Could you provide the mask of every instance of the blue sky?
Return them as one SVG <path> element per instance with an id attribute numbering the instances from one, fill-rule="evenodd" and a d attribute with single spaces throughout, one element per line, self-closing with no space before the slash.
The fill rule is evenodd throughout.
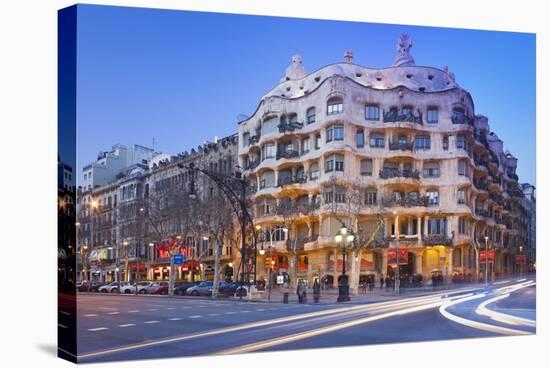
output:
<path id="1" fill-rule="evenodd" d="M 535 38 L 534 34 L 316 20 L 84 5 L 79 5 L 78 18 L 77 164 L 79 173 L 83 165 L 93 161 L 99 151 L 109 149 L 114 143 L 151 145 L 154 138 L 156 150 L 174 154 L 195 147 L 207 140 L 237 132 L 237 115 L 254 113 L 261 96 L 278 84 L 293 54 L 302 55 L 306 69 L 310 72 L 332 63 L 342 61 L 345 50 L 354 51 L 354 63 L 369 67 L 388 67 L 394 62 L 396 40 L 403 32 L 411 35 L 413 42 L 412 54 L 417 64 L 442 68 L 446 64 L 455 75 L 457 83 L 472 94 L 477 114 L 488 116 L 491 127 L 504 142 L 505 147 L 519 159 L 518 174 L 522 182 L 535 182 L 535 123 L 536 111 Z"/>

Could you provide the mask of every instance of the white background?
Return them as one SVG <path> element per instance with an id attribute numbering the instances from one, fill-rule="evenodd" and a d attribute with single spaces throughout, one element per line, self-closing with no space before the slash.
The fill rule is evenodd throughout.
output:
<path id="1" fill-rule="evenodd" d="M 74 3 L 60 0 L 26 1 L 16 0 L 3 0 L 0 4 L 0 147 L 1 152 L 0 209 L 0 363 L 3 367 L 22 366 L 66 367 L 70 364 L 55 357 L 57 328 L 56 283 L 56 260 L 57 88 L 57 10 Z M 549 208 L 547 195 L 549 142 L 548 127 L 549 119 L 542 101 L 548 101 L 549 76 L 542 66 L 549 65 L 549 14 L 540 1 L 408 1 L 395 0 L 374 2 L 339 0 L 330 2 L 289 0 L 257 1 L 104 1 L 98 0 L 93 3 L 195 10 L 406 24 L 530 32 L 537 33 L 537 192 L 538 198 L 537 239 L 538 297 L 538 336 L 448 341 L 274 353 L 262 353 L 219 357 L 170 359 L 150 361 L 131 361 L 89 366 L 113 367 L 230 366 L 249 367 L 313 366 L 318 367 L 352 366 L 457 367 L 504 367 L 547 366 L 550 346 L 548 318 L 549 314 L 545 225 L 549 218 L 544 209 Z M 509 50 L 502 57 L 512 56 L 515 50 Z M 511 84 L 509 93 L 515 93 Z"/>

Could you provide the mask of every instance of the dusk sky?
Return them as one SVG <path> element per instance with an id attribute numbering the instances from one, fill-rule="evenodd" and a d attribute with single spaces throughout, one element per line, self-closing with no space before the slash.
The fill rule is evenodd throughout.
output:
<path id="1" fill-rule="evenodd" d="M 156 150 L 173 154 L 191 149 L 208 140 L 237 132 L 237 115 L 254 113 L 262 95 L 277 85 L 294 54 L 302 54 L 304 66 L 311 72 L 331 63 L 342 62 L 345 50 L 354 51 L 354 63 L 368 67 L 388 67 L 394 62 L 397 37 L 406 32 L 414 40 L 411 52 L 417 65 L 442 68 L 446 64 L 455 75 L 457 83 L 471 93 L 474 100 L 476 113 L 488 116 L 491 128 L 504 142 L 505 147 L 519 159 L 518 172 L 521 182 L 535 183 L 535 77 L 535 34 L 483 31 L 253 16 L 84 5 L 78 5 L 77 168 L 80 182 L 82 166 L 94 161 L 99 151 L 107 150 L 116 143 L 152 146 L 154 140 Z"/>

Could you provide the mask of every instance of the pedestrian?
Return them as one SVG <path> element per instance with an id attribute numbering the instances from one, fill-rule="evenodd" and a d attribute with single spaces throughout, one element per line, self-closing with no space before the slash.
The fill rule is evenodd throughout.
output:
<path id="1" fill-rule="evenodd" d="M 304 301 L 305 289 L 305 286 L 302 280 L 301 279 L 298 283 L 296 292 L 298 297 L 298 301 L 301 305 Z"/>
<path id="2" fill-rule="evenodd" d="M 380 288 L 382 291 L 384 284 L 384 276 L 385 275 L 381 274 L 380 279 Z"/>
<path id="3" fill-rule="evenodd" d="M 368 280 L 369 291 L 372 292 L 373 292 L 374 288 L 374 277 L 373 277 Z"/>
<path id="4" fill-rule="evenodd" d="M 319 302 L 320 298 L 320 293 L 321 289 L 320 288 L 320 284 L 318 280 L 316 279 L 313 285 L 314 302 L 317 303 Z"/>

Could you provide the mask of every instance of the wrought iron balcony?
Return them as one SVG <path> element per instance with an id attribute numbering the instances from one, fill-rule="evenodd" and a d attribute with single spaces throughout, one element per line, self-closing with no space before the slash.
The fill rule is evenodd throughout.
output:
<path id="1" fill-rule="evenodd" d="M 258 134 L 249 137 L 249 145 L 252 145 L 258 143 L 261 137 L 261 134 L 258 133 Z"/>
<path id="2" fill-rule="evenodd" d="M 491 177 L 493 184 L 500 185 L 501 185 L 501 181 L 500 177 L 499 177 L 492 175 L 491 176 Z"/>
<path id="3" fill-rule="evenodd" d="M 507 176 L 511 179 L 516 180 L 514 181 L 518 181 L 519 178 L 518 177 L 515 173 L 511 172 L 507 172 Z"/>
<path id="4" fill-rule="evenodd" d="M 440 234 L 434 234 L 430 235 L 424 235 L 422 238 L 425 245 L 433 246 L 438 245 L 448 246 L 452 246 L 453 242 L 453 238 L 446 235 Z"/>
<path id="5" fill-rule="evenodd" d="M 477 208 L 475 211 L 476 215 L 478 216 L 485 217 L 489 217 L 489 213 L 488 210 L 481 208 Z"/>
<path id="6" fill-rule="evenodd" d="M 493 193 L 490 193 L 489 196 L 490 200 L 494 201 L 496 203 L 501 206 L 504 206 L 504 199 L 500 196 Z"/>
<path id="7" fill-rule="evenodd" d="M 487 167 L 489 163 L 487 160 L 483 159 L 478 159 L 474 160 L 474 161 L 476 165 L 476 166 L 480 166 Z"/>
<path id="8" fill-rule="evenodd" d="M 286 150 L 282 151 L 278 151 L 276 155 L 276 159 L 278 160 L 282 158 L 288 159 L 293 158 L 299 157 L 300 155 L 299 151 L 295 150 Z"/>
<path id="9" fill-rule="evenodd" d="M 465 114 L 453 114 L 451 118 L 453 124 L 464 124 L 473 126 L 474 124 L 474 120 L 473 118 L 468 116 Z"/>
<path id="10" fill-rule="evenodd" d="M 478 181 L 474 180 L 474 182 L 473 182 L 475 187 L 480 190 L 488 190 L 488 185 L 486 181 Z"/>
<path id="11" fill-rule="evenodd" d="M 514 197 L 521 197 L 523 196 L 523 192 L 519 189 L 518 188 L 514 188 L 512 189 L 508 189 L 507 192 L 509 196 Z"/>
<path id="12" fill-rule="evenodd" d="M 389 149 L 392 150 L 407 150 L 412 151 L 414 147 L 414 143 L 412 142 L 406 141 L 402 141 L 396 140 L 398 141 L 393 141 L 389 143 Z"/>
<path id="13" fill-rule="evenodd" d="M 418 170 L 412 170 L 408 169 L 402 170 L 402 171 L 396 168 L 385 168 L 381 170 L 380 169 L 379 176 L 381 179 L 388 179 L 400 177 L 405 178 L 409 178 L 418 179 L 420 178 L 420 174 Z"/>
<path id="14" fill-rule="evenodd" d="M 383 206 L 388 207 L 394 206 L 409 207 L 414 207 L 418 206 L 423 207 L 428 207 L 429 203 L 429 199 L 427 196 L 415 197 L 405 196 L 401 198 L 397 198 L 392 196 L 387 198 L 382 201 Z"/>
<path id="15" fill-rule="evenodd" d="M 297 184 L 305 183 L 306 181 L 306 176 L 304 175 L 298 175 L 296 176 L 290 176 L 278 178 L 278 186 L 282 186 L 286 185 Z"/>
<path id="16" fill-rule="evenodd" d="M 281 133 L 288 132 L 292 132 L 299 129 L 302 129 L 304 124 L 300 122 L 289 122 L 287 123 L 282 123 L 278 125 L 279 132 Z"/>
<path id="17" fill-rule="evenodd" d="M 422 114 L 419 112 L 416 116 L 413 112 L 403 113 L 399 113 L 394 110 L 389 111 L 383 114 L 383 122 L 409 122 L 423 125 L 422 118 Z"/>
<path id="18" fill-rule="evenodd" d="M 260 160 L 255 160 L 251 161 L 248 161 L 245 167 L 245 170 L 252 170 L 256 168 L 260 163 Z"/>

